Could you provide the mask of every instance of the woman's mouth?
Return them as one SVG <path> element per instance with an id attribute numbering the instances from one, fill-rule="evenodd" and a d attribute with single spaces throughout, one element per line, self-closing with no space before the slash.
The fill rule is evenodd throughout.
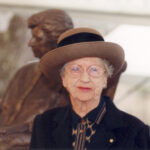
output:
<path id="1" fill-rule="evenodd" d="M 84 92 L 88 92 L 92 89 L 89 87 L 85 87 L 79 86 L 78 89 Z"/>

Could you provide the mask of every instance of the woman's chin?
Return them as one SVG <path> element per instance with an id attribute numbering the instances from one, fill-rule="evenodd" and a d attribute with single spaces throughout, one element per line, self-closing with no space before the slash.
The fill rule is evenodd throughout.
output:
<path id="1" fill-rule="evenodd" d="M 78 100 L 83 102 L 87 102 L 93 99 L 93 97 L 92 96 L 88 96 L 84 95 L 85 96 L 81 96 L 77 98 Z"/>

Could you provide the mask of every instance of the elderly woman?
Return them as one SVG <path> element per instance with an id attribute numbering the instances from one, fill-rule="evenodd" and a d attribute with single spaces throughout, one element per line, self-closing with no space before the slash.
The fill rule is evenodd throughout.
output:
<path id="1" fill-rule="evenodd" d="M 149 150 L 150 146 L 149 127 L 136 118 L 117 109 L 109 97 L 102 96 L 103 89 L 107 87 L 107 81 L 113 80 L 113 78 L 119 71 L 125 62 L 123 49 L 118 44 L 107 42 L 106 43 L 100 33 L 92 29 L 86 28 L 75 28 L 77 29 L 72 29 L 62 34 L 58 40 L 58 45 L 56 49 L 47 53 L 47 54 L 43 56 L 40 63 L 41 69 L 48 78 L 55 75 L 55 82 L 62 83 L 66 90 L 68 91 L 71 103 L 65 107 L 57 108 L 47 111 L 44 113 L 39 115 L 35 118 L 31 142 L 30 149 L 72 149 L 76 150 L 101 149 L 136 149 L 140 148 Z"/>

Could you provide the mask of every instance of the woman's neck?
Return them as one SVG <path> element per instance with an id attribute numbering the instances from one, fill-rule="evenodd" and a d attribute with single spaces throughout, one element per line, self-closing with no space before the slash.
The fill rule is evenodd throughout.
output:
<path id="1" fill-rule="evenodd" d="M 71 101 L 73 109 L 78 115 L 82 118 L 89 112 L 98 106 L 100 99 L 94 100 L 96 99 L 86 101 L 82 101 L 78 99 L 75 99 L 71 98 Z"/>

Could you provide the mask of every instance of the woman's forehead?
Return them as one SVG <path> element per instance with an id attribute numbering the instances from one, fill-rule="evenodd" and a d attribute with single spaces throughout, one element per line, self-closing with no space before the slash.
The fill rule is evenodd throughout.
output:
<path id="1" fill-rule="evenodd" d="M 101 58 L 97 57 L 84 57 L 82 58 L 76 59 L 69 62 L 66 64 L 74 64 L 87 65 L 95 64 L 98 65 L 104 65 L 103 62 L 103 60 Z"/>

